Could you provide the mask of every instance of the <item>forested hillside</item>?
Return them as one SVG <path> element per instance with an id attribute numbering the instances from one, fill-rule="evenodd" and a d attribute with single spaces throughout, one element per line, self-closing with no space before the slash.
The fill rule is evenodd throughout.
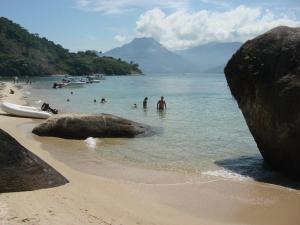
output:
<path id="1" fill-rule="evenodd" d="M 0 76 L 32 76 L 58 74 L 70 74 L 79 75 L 95 73 L 104 73 L 108 75 L 114 74 L 118 75 L 135 74 L 142 73 L 136 64 L 130 64 L 119 59 L 118 60 L 111 57 L 100 57 L 93 51 L 89 51 L 72 53 L 60 45 L 41 37 L 37 34 L 31 34 L 26 29 L 15 23 L 3 17 L 0 17 Z"/>

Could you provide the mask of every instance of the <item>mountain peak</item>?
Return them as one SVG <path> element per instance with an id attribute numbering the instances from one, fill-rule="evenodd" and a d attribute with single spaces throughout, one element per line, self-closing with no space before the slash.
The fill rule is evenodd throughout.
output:
<path id="1" fill-rule="evenodd" d="M 155 42 L 159 43 L 152 37 L 138 37 L 134 38 L 132 42 Z"/>
<path id="2" fill-rule="evenodd" d="M 135 47 L 140 48 L 138 47 L 149 48 L 164 48 L 160 43 L 153 38 L 151 37 L 142 37 L 138 38 L 134 38 L 129 44 L 134 46 Z"/>

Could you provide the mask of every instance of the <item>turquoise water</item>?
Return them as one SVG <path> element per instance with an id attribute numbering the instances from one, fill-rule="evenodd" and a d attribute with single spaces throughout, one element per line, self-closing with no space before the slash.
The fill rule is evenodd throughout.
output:
<path id="1" fill-rule="evenodd" d="M 204 171 L 219 167 L 214 162 L 248 156 L 260 157 L 255 143 L 247 127 L 243 117 L 235 101 L 232 97 L 223 74 L 155 74 L 142 76 L 112 76 L 98 84 L 88 84 L 81 88 L 75 88 L 51 89 L 53 81 L 59 81 L 62 77 L 37 78 L 27 92 L 28 100 L 35 105 L 40 105 L 44 101 L 64 112 L 109 113 L 117 115 L 153 126 L 158 133 L 152 137 L 131 139 L 118 139 L 114 141 L 107 139 L 98 140 L 94 149 L 96 153 L 107 159 L 147 167 L 165 169 L 193 171 Z M 165 98 L 168 107 L 166 113 L 158 113 L 155 105 L 162 94 Z M 148 96 L 148 110 L 142 110 L 142 100 Z M 107 99 L 109 103 L 103 104 L 99 103 L 102 96 Z M 135 103 L 139 106 L 136 110 L 132 107 Z M 97 103 L 92 102 L 97 98 Z M 70 94 L 71 90 L 74 94 Z"/>

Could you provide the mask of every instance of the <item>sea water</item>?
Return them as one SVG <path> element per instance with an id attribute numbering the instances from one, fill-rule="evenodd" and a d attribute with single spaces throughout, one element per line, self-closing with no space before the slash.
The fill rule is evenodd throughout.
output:
<path id="1" fill-rule="evenodd" d="M 94 153 L 106 159 L 132 165 L 150 168 L 172 170 L 176 170 L 207 173 L 224 172 L 223 167 L 232 169 L 234 167 L 242 173 L 244 169 L 251 170 L 252 165 L 262 161 L 259 152 L 236 102 L 231 95 L 224 74 L 149 74 L 140 76 L 109 76 L 99 83 L 87 84 L 80 88 L 72 88 L 52 89 L 52 83 L 61 81 L 62 77 L 42 77 L 34 79 L 30 88 L 26 91 L 28 101 L 34 105 L 40 105 L 43 101 L 62 112 L 99 113 L 109 113 L 152 126 L 156 134 L 153 136 L 144 138 L 118 139 L 112 142 L 107 139 L 87 139 L 87 148 L 93 148 Z M 165 112 L 156 111 L 156 105 L 161 96 L 165 97 L 167 108 Z M 148 97 L 148 108 L 144 111 L 142 104 L 144 97 Z M 100 103 L 101 98 L 105 98 L 108 102 L 104 104 Z M 132 107 L 137 103 L 137 108 Z"/>

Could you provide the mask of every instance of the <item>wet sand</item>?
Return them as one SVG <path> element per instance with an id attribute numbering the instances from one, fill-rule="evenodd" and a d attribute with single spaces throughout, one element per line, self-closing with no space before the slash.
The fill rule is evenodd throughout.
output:
<path id="1" fill-rule="evenodd" d="M 279 225 L 284 224 L 295 225 L 300 224 L 300 190 L 249 180 L 240 181 L 219 177 L 173 172 L 160 171 L 131 167 L 102 159 L 82 141 L 74 141 L 55 138 L 38 137 L 30 133 L 31 128 L 41 120 L 6 116 L 1 111 L 0 120 L 1 128 L 16 138 L 19 142 L 53 167 L 70 181 L 70 183 L 60 187 L 29 192 L 7 193 L 0 195 L 0 224 L 114 224 L 129 224 L 157 224 L 161 225 L 168 224 L 172 225 L 193 224 L 266 224 Z M 7 83 L 5 89 L 0 94 L 4 95 L 3 99 L 11 102 L 24 104 L 22 90 L 16 89 L 11 83 Z M 10 87 L 17 92 L 13 95 L 7 94 Z"/>

